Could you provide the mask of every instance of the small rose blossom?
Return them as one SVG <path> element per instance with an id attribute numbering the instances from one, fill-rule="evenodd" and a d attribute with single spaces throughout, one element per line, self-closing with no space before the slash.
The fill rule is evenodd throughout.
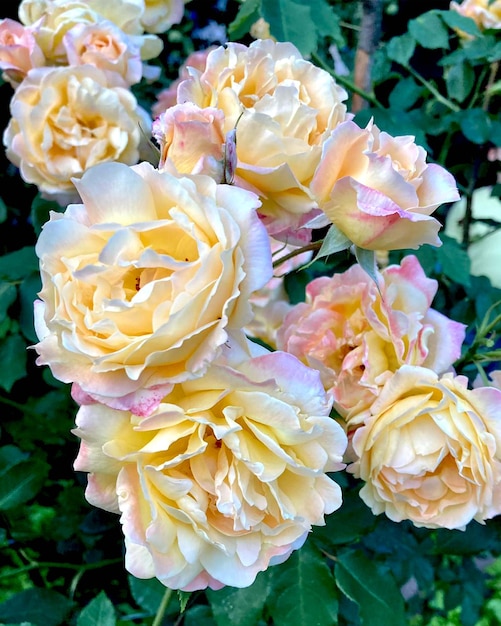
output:
<path id="1" fill-rule="evenodd" d="M 316 212 L 316 204 L 309 190 L 311 179 L 321 157 L 322 144 L 330 133 L 346 116 L 346 108 L 342 101 L 348 96 L 328 73 L 303 58 L 291 43 L 279 43 L 269 40 L 255 40 L 248 47 L 238 43 L 230 43 L 209 53 L 204 72 L 191 71 L 190 76 L 177 87 L 178 103 L 192 102 L 202 108 L 209 107 L 221 109 L 225 117 L 225 133 L 236 129 L 237 162 L 234 183 L 257 193 L 262 201 L 260 215 L 272 237 L 294 244 L 305 240 L 297 232 Z"/>
<path id="2" fill-rule="evenodd" d="M 449 8 L 456 11 L 462 16 L 472 18 L 481 30 L 488 29 L 501 29 L 501 0 L 464 0 L 459 3 L 452 1 Z M 459 34 L 468 38 L 471 37 L 459 31 Z"/>
<path id="3" fill-rule="evenodd" d="M 358 247 L 371 250 L 391 250 L 409 248 L 416 248 L 425 243 L 438 246 L 442 244 L 437 234 L 441 224 L 430 215 L 441 204 L 457 200 L 459 196 L 453 176 L 438 164 L 426 164 L 426 154 L 423 148 L 416 145 L 412 136 L 391 137 L 388 133 L 381 132 L 371 121 L 364 130 L 349 119 L 338 126 L 324 144 L 321 159 L 312 181 L 311 188 L 326 217 L 325 224 L 332 223 Z"/>
<path id="4" fill-rule="evenodd" d="M 5 81 L 10 83 L 15 88 L 20 84 L 30 69 L 37 67 L 41 67 L 45 65 L 45 58 L 34 37 L 32 30 L 28 27 L 26 27 L 12 19 L 7 18 L 0 20 L 0 70 L 3 70 L 2 76 Z"/>
<path id="5" fill-rule="evenodd" d="M 303 365 L 290 355 L 274 352 L 247 360 L 236 367 L 213 365 L 202 378 L 176 385 L 152 414 L 144 419 L 97 404 L 81 407 L 78 413 L 76 435 L 81 438 L 80 450 L 75 463 L 75 470 L 89 472 L 86 498 L 93 504 L 110 511 L 120 513 L 126 548 L 125 563 L 128 570 L 139 579 L 157 577 L 167 587 L 189 591 L 207 588 L 218 589 L 225 585 L 244 587 L 251 585 L 259 572 L 283 561 L 304 542 L 313 525 L 324 525 L 324 516 L 339 508 L 341 501 L 340 487 L 325 473 L 343 469 L 342 459 L 346 446 L 346 435 L 338 423 L 329 417 L 330 406 L 317 373 Z"/>
<path id="6" fill-rule="evenodd" d="M 196 51 L 190 54 L 179 69 L 179 77 L 171 83 L 169 87 L 161 91 L 157 95 L 157 101 L 152 108 L 152 114 L 154 118 L 158 117 L 170 107 L 177 104 L 177 88 L 182 81 L 190 77 L 190 72 L 189 67 L 203 72 L 205 67 L 207 56 L 215 47 L 212 46 L 204 50 Z"/>
<path id="7" fill-rule="evenodd" d="M 173 106 L 160 115 L 153 123 L 152 134 L 160 146 L 160 157 L 159 168 L 162 169 L 168 162 L 174 166 L 180 174 L 206 174 L 211 176 L 218 182 L 224 182 L 224 157 L 225 153 L 224 116 L 223 111 L 209 107 L 202 109 L 191 103 L 187 103 Z"/>
<path id="8" fill-rule="evenodd" d="M 170 27 L 181 22 L 184 15 L 184 5 L 187 0 L 144 0 L 144 11 L 141 17 L 141 24 L 146 32 L 159 34 L 168 31 Z"/>
<path id="9" fill-rule="evenodd" d="M 208 176 L 178 178 L 144 163 L 131 167 L 115 162 L 92 167 L 75 183 L 83 203 L 70 205 L 63 214 L 53 213 L 43 229 L 36 246 L 42 280 L 40 299 L 35 306 L 35 325 L 40 342 L 34 347 L 39 355 L 38 363 L 49 365 L 55 377 L 64 382 L 74 382 L 74 397 L 80 403 L 95 400 L 143 415 L 154 409 L 172 383 L 201 375 L 220 352 L 230 332 L 240 332 L 253 315 L 248 299 L 253 291 L 262 287 L 271 276 L 271 255 L 266 232 L 256 215 L 258 197 L 247 191 L 226 185 L 218 185 Z"/>
<path id="10" fill-rule="evenodd" d="M 92 24 L 78 24 L 69 29 L 63 37 L 63 44 L 69 65 L 76 66 L 86 64 L 93 65 L 104 71 L 109 86 L 128 87 L 139 82 L 142 77 L 142 64 L 139 47 L 135 44 L 133 39 L 112 23 L 106 20 L 102 20 L 98 23 Z"/>
<path id="11" fill-rule="evenodd" d="M 363 425 L 356 430 L 351 443 L 358 460 L 347 469 L 365 482 L 359 495 L 375 514 L 385 513 L 392 521 L 411 520 L 417 527 L 463 529 L 473 519 L 481 523 L 501 513 L 501 391 L 488 387 L 472 390 L 468 389 L 466 377 L 446 374 L 441 378 L 433 371 L 422 367 L 402 366 L 387 383 L 364 417 Z"/>
<path id="12" fill-rule="evenodd" d="M 400 265 L 390 265 L 380 273 L 377 285 L 359 265 L 354 265 L 342 273 L 316 278 L 306 286 L 306 302 L 297 304 L 287 315 L 277 335 L 277 348 L 293 354 L 306 364 L 319 370 L 325 387 L 333 395 L 335 408 L 351 424 L 358 423 L 358 414 L 369 406 L 375 400 L 385 382 L 402 364 L 421 365 L 441 373 L 447 370 L 460 355 L 465 330 L 463 325 L 451 320 L 430 307 L 438 286 L 437 281 L 427 278 L 416 257 L 412 255 L 404 257 Z"/>
<path id="13" fill-rule="evenodd" d="M 75 67 L 40 68 L 32 70 L 15 92 L 10 105 L 12 117 L 3 138 L 7 156 L 19 168 L 23 179 L 38 186 L 43 193 L 57 200 L 59 194 L 74 192 L 73 178 L 78 176 L 94 165 L 107 161 L 117 161 L 134 165 L 139 159 L 145 132 L 149 132 L 149 119 L 145 111 L 141 109 L 132 93 L 127 89 L 108 86 L 105 74 L 93 66 L 84 65 Z"/>

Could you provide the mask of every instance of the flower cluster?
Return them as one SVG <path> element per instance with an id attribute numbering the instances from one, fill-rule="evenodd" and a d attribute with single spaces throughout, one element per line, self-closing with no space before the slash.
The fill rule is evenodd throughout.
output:
<path id="1" fill-rule="evenodd" d="M 113 63 L 93 63 L 98 52 L 80 47 L 84 31 L 94 32 L 97 1 L 23 1 L 20 16 L 32 38 L 20 57 L 27 63 L 45 58 L 63 66 L 28 68 L 12 102 L 13 119 L 6 133 L 9 155 L 17 155 L 23 176 L 52 191 L 70 177 L 80 197 L 62 213 L 52 213 L 37 242 L 42 288 L 35 306 L 38 363 L 48 365 L 56 378 L 70 384 L 78 408 L 76 434 L 82 442 L 74 468 L 89 473 L 86 495 L 92 504 L 119 514 L 125 539 L 127 569 L 140 578 L 156 577 L 168 587 L 187 590 L 251 585 L 258 572 L 284 560 L 302 545 L 311 529 L 342 505 L 340 488 L 328 474 L 345 468 L 364 483 L 360 495 L 375 513 L 429 527 L 462 528 L 473 518 L 481 522 L 501 512 L 501 391 L 493 385 L 473 390 L 452 369 L 464 341 L 465 327 L 431 308 L 437 288 L 414 255 L 378 270 L 375 253 L 440 243 L 435 208 L 459 199 L 454 179 L 442 166 L 427 163 L 425 151 L 409 136 L 392 137 L 372 123 L 360 128 L 346 108 L 347 94 L 328 73 L 302 57 L 293 45 L 268 39 L 220 46 L 193 57 L 171 89 L 158 96 L 152 133 L 160 149 L 160 163 L 136 162 L 139 153 L 129 145 L 133 133 L 119 115 L 119 105 L 134 109 L 129 91 L 108 82 Z M 135 14 L 126 0 L 114 1 L 100 9 L 149 59 L 155 39 L 143 33 L 176 18 L 175 2 L 148 2 Z M 305 302 L 289 303 L 283 277 L 327 244 L 328 253 L 350 249 L 360 260 L 343 273 L 318 277 L 307 285 Z M 123 79 L 134 74 L 134 59 L 116 58 Z M 45 123 L 30 127 L 33 109 Z M 105 123 L 101 100 L 110 111 Z"/>
<path id="2" fill-rule="evenodd" d="M 150 116 L 139 105 L 130 88 L 144 78 L 152 79 L 158 76 L 159 69 L 144 62 L 159 56 L 163 46 L 161 39 L 155 34 L 180 21 L 184 10 L 183 0 L 174 0 L 158 2 L 129 0 L 22 0 L 19 9 L 20 22 L 10 19 L 0 20 L 0 67 L 4 77 L 15 89 L 11 102 L 11 119 L 3 138 L 8 158 L 19 167 L 23 179 L 36 185 L 44 195 L 65 205 L 70 200 L 77 198 L 72 180 L 97 163 L 115 161 L 133 165 L 144 156 L 145 139 L 151 128 Z"/>

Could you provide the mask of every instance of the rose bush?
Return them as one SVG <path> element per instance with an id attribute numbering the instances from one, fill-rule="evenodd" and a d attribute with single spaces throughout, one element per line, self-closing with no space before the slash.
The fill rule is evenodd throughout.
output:
<path id="1" fill-rule="evenodd" d="M 384 513 L 394 521 L 411 520 L 417 527 L 463 529 L 472 519 L 482 522 L 501 513 L 501 391 L 491 387 L 468 390 L 466 377 L 447 374 L 441 378 L 434 372 L 425 368 L 405 365 L 389 380 L 364 416 L 363 425 L 355 431 L 352 442 L 353 450 L 359 459 L 347 469 L 365 481 L 359 495 L 375 514 Z"/>
<path id="2" fill-rule="evenodd" d="M 425 243 L 437 246 L 442 245 L 437 235 L 441 224 L 430 215 L 441 204 L 457 200 L 459 196 L 453 176 L 438 164 L 426 164 L 426 151 L 416 144 L 411 136 L 393 137 L 386 132 L 382 132 L 371 122 L 363 130 L 350 119 L 337 126 L 323 145 L 320 163 L 311 182 L 311 189 L 326 218 L 321 225 L 334 224 L 337 229 L 358 247 L 370 250 L 391 250 L 409 248 L 416 248 Z"/>
<path id="3" fill-rule="evenodd" d="M 276 352 L 245 360 L 237 367 L 213 365 L 203 377 L 176 385 L 150 417 L 139 419 L 130 413 L 95 404 L 79 408 L 75 433 L 82 441 L 75 468 L 89 473 L 86 495 L 92 504 L 120 514 L 126 543 L 126 568 L 138 578 L 156 577 L 168 587 L 190 590 L 227 585 L 245 587 L 252 584 L 258 572 L 277 562 L 281 562 L 302 545 L 312 525 L 324 525 L 324 516 L 341 506 L 341 488 L 325 474 L 343 468 L 342 456 L 346 447 L 346 436 L 342 428 L 328 416 L 330 407 L 317 372 L 305 367 L 290 355 Z"/>
<path id="4" fill-rule="evenodd" d="M 256 40 L 248 46 L 232 42 L 209 52 L 203 72 L 188 68 L 190 77 L 180 83 L 177 90 L 178 103 L 191 102 L 202 108 L 209 107 L 221 109 L 224 113 L 224 133 L 236 129 L 238 162 L 234 180 L 235 184 L 259 194 L 262 203 L 260 214 L 271 236 L 291 242 L 309 240 L 309 231 L 299 232 L 299 228 L 307 222 L 316 206 L 309 189 L 309 184 L 320 158 L 322 143 L 328 135 L 346 116 L 346 108 L 342 101 L 348 96 L 328 73 L 304 59 L 293 45 L 266 40 Z"/>
<path id="5" fill-rule="evenodd" d="M 305 302 L 296 304 L 286 316 L 277 334 L 277 348 L 292 353 L 306 364 L 319 370 L 325 387 L 333 397 L 336 409 L 350 423 L 376 399 L 382 386 L 401 365 L 422 365 L 441 373 L 447 370 L 459 356 L 464 335 L 464 326 L 450 319 L 430 307 L 438 286 L 435 280 L 427 278 L 416 257 L 409 254 L 399 265 L 391 265 L 380 272 L 377 285 L 359 265 L 354 265 L 342 273 L 316 278 L 307 285 Z"/>
<path id="6" fill-rule="evenodd" d="M 35 347 L 40 356 L 37 362 L 50 365 L 55 377 L 66 382 L 77 382 L 75 393 L 78 401 L 86 401 L 86 394 L 113 406 L 145 415 L 159 402 L 169 384 L 200 375 L 217 355 L 231 330 L 240 332 L 252 315 L 248 297 L 271 277 L 271 256 L 266 232 L 256 215 L 257 199 L 254 194 L 234 187 L 218 185 L 209 177 L 177 178 L 146 163 L 131 167 L 112 162 L 91 169 L 75 183 L 83 203 L 69 206 L 64 214 L 52 213 L 39 238 L 36 249 L 40 262 L 42 289 L 35 313 L 35 323 L 40 341 Z"/>
<path id="7" fill-rule="evenodd" d="M 145 111 L 141 109 L 132 93 L 119 87 L 109 87 L 104 73 L 92 66 L 84 65 L 76 67 L 42 68 L 32 70 L 15 92 L 11 101 L 11 120 L 3 135 L 7 156 L 18 167 L 24 180 L 36 184 L 42 192 L 57 199 L 68 193 L 76 198 L 72 177 L 80 177 L 88 168 L 105 161 L 115 161 L 134 165 L 140 158 L 144 132 L 150 128 L 150 121 Z"/>

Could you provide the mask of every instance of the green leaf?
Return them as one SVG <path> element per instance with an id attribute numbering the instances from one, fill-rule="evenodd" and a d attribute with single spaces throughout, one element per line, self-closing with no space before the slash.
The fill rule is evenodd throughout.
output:
<path id="1" fill-rule="evenodd" d="M 228 626 L 228 624 L 238 624 L 238 626 L 255 626 L 263 613 L 264 607 L 271 590 L 270 569 L 259 574 L 253 584 L 249 587 L 241 589 L 227 587 L 217 591 L 208 590 L 206 594 L 212 609 L 213 615 L 218 626 Z"/>
<path id="2" fill-rule="evenodd" d="M 403 110 L 408 110 L 414 105 L 423 92 L 423 87 L 416 83 L 413 78 L 409 77 L 398 81 L 395 87 L 389 97 L 389 103 L 391 108 L 397 108 Z"/>
<path id="3" fill-rule="evenodd" d="M 129 576 L 128 579 L 132 596 L 137 604 L 139 606 L 152 614 L 155 614 L 165 594 L 166 588 L 157 578 L 147 579 L 139 579 L 133 576 Z"/>
<path id="4" fill-rule="evenodd" d="M 180 608 L 180 612 L 181 614 L 185 612 L 189 600 L 192 596 L 192 594 L 193 593 L 179 590 L 177 592 Z"/>
<path id="5" fill-rule="evenodd" d="M 475 79 L 475 74 L 471 66 L 467 62 L 463 62 L 447 67 L 444 72 L 448 96 L 452 99 L 462 103 L 470 93 L 474 85 Z"/>
<path id="6" fill-rule="evenodd" d="M 116 626 L 116 620 L 115 611 L 112 603 L 103 590 L 91 602 L 87 604 L 78 617 L 77 622 L 77 626 Z"/>
<path id="7" fill-rule="evenodd" d="M 33 246 L 25 247 L 0 257 L 0 279 L 15 281 L 22 279 L 33 272 L 37 272 L 39 268 L 39 264 Z"/>
<path id="8" fill-rule="evenodd" d="M 35 459 L 28 459 L 28 460 L 0 469 L 0 511 L 11 509 L 24 503 L 36 496 L 44 484 L 49 471 L 49 467 L 45 462 Z"/>
<path id="9" fill-rule="evenodd" d="M 9 367 L 3 367 L 0 371 L 0 387 L 6 391 L 10 392 L 14 383 L 26 376 L 27 353 L 26 355 L 27 347 L 25 342 L 19 334 L 11 334 L 0 342 L 0 363 L 8 363 Z"/>
<path id="10" fill-rule="evenodd" d="M 388 43 L 386 49 L 387 56 L 392 60 L 404 66 L 406 66 L 414 53 L 415 47 L 415 39 L 410 34 L 406 33 L 406 34 L 392 38 Z"/>
<path id="11" fill-rule="evenodd" d="M 346 237 L 334 224 L 329 229 L 323 241 L 320 249 L 314 260 L 317 260 L 347 249 L 352 245 L 351 240 Z"/>
<path id="12" fill-rule="evenodd" d="M 0 321 L 2 321 L 6 318 L 8 309 L 15 301 L 17 297 L 17 291 L 14 285 L 10 283 L 0 283 Z"/>
<path id="13" fill-rule="evenodd" d="M 441 265 L 443 274 L 455 282 L 467 287 L 470 286 L 470 260 L 467 251 L 455 240 L 443 234 L 441 237 L 443 245 L 436 250 L 437 260 Z"/>
<path id="14" fill-rule="evenodd" d="M 317 30 L 312 16 L 310 7 L 304 4 L 300 4 L 292 0 L 275 0 L 272 2 L 265 2 L 262 7 L 262 16 L 270 25 L 270 32 L 279 42 L 292 42 L 299 50 L 305 56 L 316 50 L 317 44 L 316 34 Z"/>
<path id="15" fill-rule="evenodd" d="M 4 222 L 7 218 L 7 207 L 5 203 L 1 197 L 0 198 L 0 223 Z"/>
<path id="16" fill-rule="evenodd" d="M 5 471 L 29 458 L 29 454 L 20 450 L 17 446 L 11 445 L 7 445 L 0 448 L 0 476 Z"/>
<path id="17" fill-rule="evenodd" d="M 458 116 L 458 120 L 463 133 L 467 139 L 476 144 L 481 144 L 485 143 L 490 139 L 491 121 L 487 112 L 480 108 L 472 108 L 460 112 Z"/>
<path id="18" fill-rule="evenodd" d="M 60 626 L 67 623 L 66 618 L 72 606 L 71 601 L 55 591 L 42 588 L 31 588 L 15 594 L 0 605 L 0 620 L 7 622 L 18 623 L 27 621 L 37 626 Z"/>
<path id="19" fill-rule="evenodd" d="M 359 247 L 355 247 L 355 255 L 359 264 L 362 268 L 374 282 L 379 290 L 378 273 L 376 261 L 376 256 L 374 250 L 367 250 Z"/>
<path id="20" fill-rule="evenodd" d="M 61 213 L 64 209 L 55 201 L 42 198 L 40 194 L 37 194 L 34 199 L 31 206 L 31 221 L 36 234 L 38 235 L 41 231 L 43 225 L 49 218 L 49 211 L 55 211 Z"/>
<path id="21" fill-rule="evenodd" d="M 452 10 L 440 11 L 440 15 L 444 22 L 451 28 L 455 30 L 459 30 L 475 37 L 481 36 L 481 32 L 473 19 L 462 15 L 456 11 Z"/>
<path id="22" fill-rule="evenodd" d="M 340 47 L 346 44 L 340 26 L 340 18 L 333 10 L 332 6 L 325 0 L 310 0 L 309 5 L 311 9 L 311 13 L 316 16 L 315 23 L 316 28 L 319 35 L 332 38 L 336 43 Z"/>
<path id="23" fill-rule="evenodd" d="M 249 33 L 251 27 L 261 16 L 261 0 L 248 0 L 242 2 L 235 18 L 228 26 L 228 35 L 234 40 L 240 39 Z"/>
<path id="24" fill-rule="evenodd" d="M 408 622 L 405 615 L 403 598 L 391 575 L 387 572 L 381 572 L 376 563 L 359 551 L 350 551 L 338 557 L 335 567 L 335 573 L 336 581 L 341 591 L 359 606 L 361 622 L 363 626 L 406 626 Z"/>
<path id="25" fill-rule="evenodd" d="M 409 21 L 408 26 L 409 32 L 421 46 L 431 49 L 435 49 L 439 48 L 446 49 L 449 47 L 449 34 L 442 21 L 435 11 L 430 11 L 421 15 L 417 18 Z"/>
<path id="26" fill-rule="evenodd" d="M 322 554 L 309 543 L 299 549 L 284 563 L 274 570 L 276 580 L 270 597 L 274 603 L 269 602 L 269 610 L 272 617 L 274 626 L 331 626 L 337 623 L 338 604 L 336 587 L 331 573 Z"/>

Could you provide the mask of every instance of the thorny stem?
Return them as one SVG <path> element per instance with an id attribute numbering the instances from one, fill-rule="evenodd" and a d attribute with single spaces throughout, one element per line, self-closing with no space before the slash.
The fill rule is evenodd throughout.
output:
<path id="1" fill-rule="evenodd" d="M 314 62 L 320 67 L 332 75 L 338 83 L 347 88 L 351 92 L 359 95 L 364 99 L 375 107 L 380 109 L 384 109 L 383 105 L 371 94 L 368 93 L 356 86 L 353 82 L 346 78 L 335 73 L 331 67 L 316 53 L 312 53 L 311 57 Z"/>
<path id="2" fill-rule="evenodd" d="M 153 622 L 152 621 L 152 626 L 160 626 L 165 615 L 166 610 L 168 606 L 172 593 L 172 589 L 167 588 L 161 601 Z"/>
<path id="3" fill-rule="evenodd" d="M 484 111 L 487 111 L 489 106 L 491 96 L 493 95 L 490 92 L 492 87 L 494 83 L 499 69 L 500 64 L 499 60 L 495 62 L 490 65 L 490 72 L 488 81 L 485 92 L 485 95 L 482 107 Z"/>
<path id="4" fill-rule="evenodd" d="M 322 241 L 317 241 L 296 249 L 275 261 L 273 263 L 273 268 L 277 267 L 286 261 L 307 251 L 314 250 L 320 250 L 322 243 Z"/>
<path id="5" fill-rule="evenodd" d="M 446 107 L 455 112 L 460 112 L 460 107 L 456 105 L 438 91 L 432 83 L 427 80 L 413 68 L 409 64 L 402 65 L 411 75 L 428 89 L 434 96 L 437 100 L 446 106 Z"/>

